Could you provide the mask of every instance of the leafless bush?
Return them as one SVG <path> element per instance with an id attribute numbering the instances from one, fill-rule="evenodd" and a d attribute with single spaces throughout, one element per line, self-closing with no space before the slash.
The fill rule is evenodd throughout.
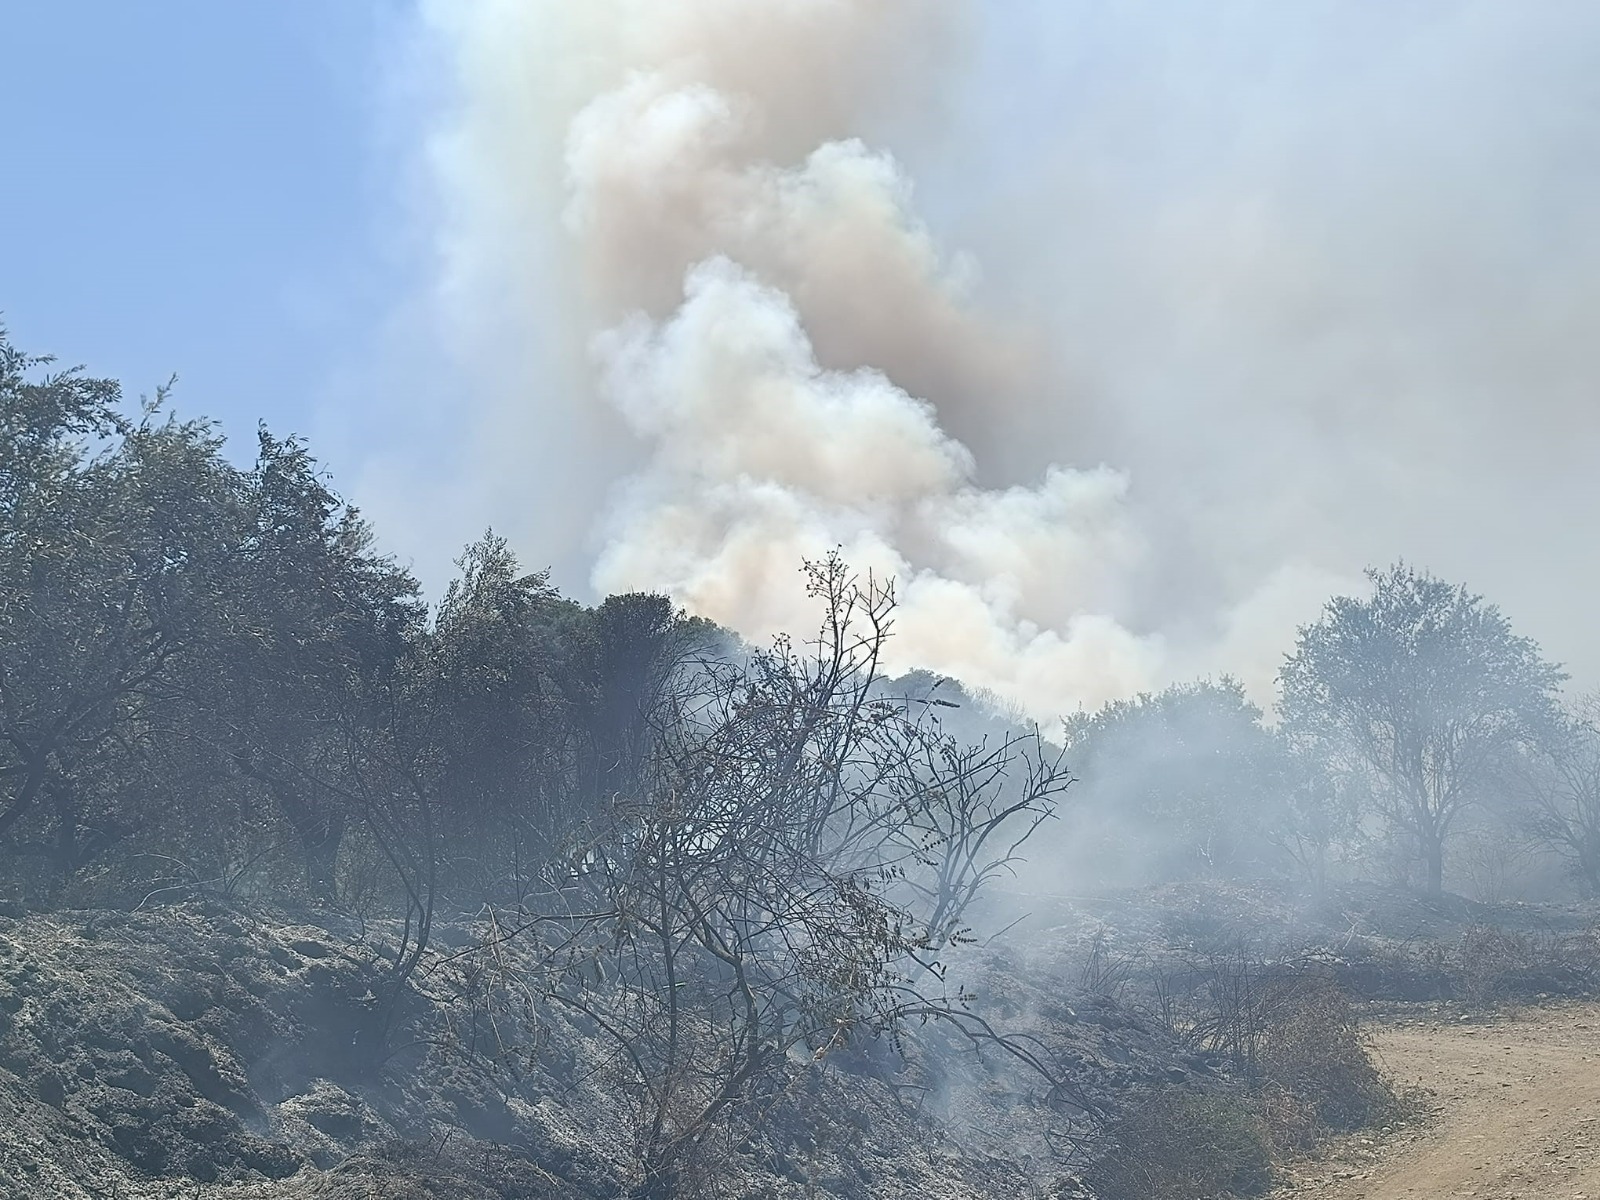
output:
<path id="1" fill-rule="evenodd" d="M 1359 1029 L 1354 1009 L 1337 985 L 1334 965 L 1318 952 L 1263 957 L 1242 940 L 1194 953 L 1157 976 L 1158 1013 L 1169 1030 L 1197 1051 L 1224 1056 L 1249 1086 L 1257 1112 L 1276 1147 L 1286 1151 L 1306 1150 L 1328 1132 L 1353 1130 L 1380 1118 L 1392 1105 L 1394 1099 L 1373 1065 Z"/>
<path id="2" fill-rule="evenodd" d="M 1499 904 L 1513 895 L 1517 880 L 1525 876 L 1531 848 L 1525 839 L 1518 837 L 1513 830 L 1491 826 L 1471 833 L 1461 838 L 1454 857 L 1457 868 L 1466 880 L 1472 897 L 1483 904 Z"/>
<path id="3" fill-rule="evenodd" d="M 1315 1105 L 1299 1094 L 1275 1084 L 1263 1084 L 1256 1093 L 1254 1099 L 1265 1132 L 1275 1152 L 1280 1156 L 1302 1156 L 1313 1152 L 1326 1138 L 1328 1131 L 1319 1121 Z"/>
<path id="4" fill-rule="evenodd" d="M 1102 925 L 1087 937 L 1087 953 L 1080 970 L 1079 985 L 1084 992 L 1114 1000 L 1122 1000 L 1127 994 L 1137 962 L 1136 956 L 1119 950 L 1115 944 L 1112 931 Z"/>
<path id="5" fill-rule="evenodd" d="M 607 1042 L 636 1118 L 639 1166 L 634 1195 L 654 1200 L 691 1194 L 715 1131 L 758 1129 L 800 1076 L 848 1046 L 879 1038 L 896 1048 L 905 1023 L 932 1020 L 952 1024 L 974 1044 L 1003 1049 L 1054 1078 L 1041 1051 L 992 1029 L 947 982 L 940 956 L 948 946 L 970 939 L 965 916 L 984 884 L 1009 868 L 1025 838 L 1048 816 L 1070 776 L 1038 738 L 1008 738 L 996 746 L 961 747 L 942 733 L 933 708 L 883 695 L 878 665 L 895 609 L 892 588 L 853 576 L 834 557 L 807 570 L 825 619 L 815 640 L 798 647 L 784 640 L 744 661 L 690 662 L 660 693 L 636 787 L 618 795 L 573 855 L 564 886 L 520 913 L 492 916 L 491 934 L 454 968 L 476 1043 L 512 1059 L 542 1010 L 561 1009 Z"/>
<path id="6" fill-rule="evenodd" d="M 1600 940 L 1592 930 L 1578 935 L 1523 931 L 1482 923 L 1468 927 L 1453 946 L 1447 947 L 1445 957 L 1453 995 L 1473 1006 L 1489 1006 L 1520 997 L 1593 995 L 1600 984 Z"/>
<path id="7" fill-rule="evenodd" d="M 1506 998 L 1512 978 L 1530 964 L 1532 945 L 1525 935 L 1496 926 L 1480 924 L 1469 927 L 1462 935 L 1454 955 L 1459 995 L 1470 1004 L 1481 1006 Z"/>
<path id="8" fill-rule="evenodd" d="M 1152 976 L 1158 1019 L 1179 1041 L 1197 1051 L 1226 1057 L 1249 1081 L 1259 1079 L 1261 1052 L 1269 1030 L 1299 1003 L 1305 993 L 1320 986 L 1330 973 L 1324 955 L 1313 950 L 1265 956 L 1244 938 L 1235 938 L 1172 955 Z"/>

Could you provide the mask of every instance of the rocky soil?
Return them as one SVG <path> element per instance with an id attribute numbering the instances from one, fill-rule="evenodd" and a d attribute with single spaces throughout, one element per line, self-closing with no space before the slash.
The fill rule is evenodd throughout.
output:
<path id="1" fill-rule="evenodd" d="M 349 923 L 202 900 L 143 912 L 60 912 L 0 920 L 0 1126 L 0 1196 L 90 1198 L 244 1196 L 275 1200 L 371 1197 L 594 1197 L 619 1195 L 626 1177 L 629 1145 L 626 1105 L 613 1086 L 605 1044 L 553 1019 L 533 1068 L 514 1086 L 459 1049 L 448 1011 L 420 1002 L 390 1041 L 400 1049 L 384 1057 L 368 1053 L 385 972 L 372 935 Z M 758 1143 L 727 1147 L 719 1184 L 729 1196 L 972 1197 L 1015 1194 L 1019 1181 L 1071 1191 L 1056 1162 L 1084 1116 L 1070 1104 L 1046 1104 L 1036 1080 L 1021 1078 L 1012 1060 L 927 1036 L 908 1062 L 845 1063 L 788 1100 L 794 1111 Z M 1130 1088 L 1215 1074 L 1215 1065 L 1185 1053 L 1150 1020 L 1103 997 L 1071 996 L 1012 952 L 976 951 L 967 967 L 984 975 L 978 1003 L 998 1027 L 1028 1031 L 1072 1069 L 1075 1089 L 1108 1105 Z M 441 929 L 444 948 L 472 935 L 468 926 Z"/>
<path id="2" fill-rule="evenodd" d="M 552 1013 L 520 1079 L 509 1079 L 466 1050 L 460 1017 L 440 995 L 415 1002 L 378 1053 L 375 1040 L 386 977 L 382 932 L 331 915 L 290 914 L 216 897 L 140 911 L 52 912 L 0 919 L 0 1197 L 141 1200 L 236 1196 L 253 1200 L 579 1198 L 620 1196 L 630 1168 L 629 1106 L 606 1042 Z M 1594 913 L 1515 906 L 1503 912 L 1388 893 L 1347 894 L 1308 907 L 1273 889 L 1189 889 L 1075 900 L 1030 898 L 1033 916 L 1002 941 L 968 950 L 954 971 L 974 988 L 977 1011 L 1003 1031 L 1029 1036 L 1068 1072 L 1071 1088 L 1052 1097 L 1011 1059 L 935 1029 L 917 1031 L 906 1060 L 882 1046 L 805 1079 L 761 1139 L 721 1146 L 713 1194 L 786 1200 L 804 1197 L 1069 1197 L 1093 1114 L 1108 1115 L 1153 1087 L 1228 1088 L 1227 1063 L 1192 1051 L 1165 1029 L 1135 979 L 1105 965 L 1137 970 L 1247 932 L 1257 944 L 1316 945 L 1370 993 L 1462 990 L 1462 966 L 1475 955 L 1483 979 L 1551 994 L 1593 986 L 1593 966 L 1569 955 L 1588 936 Z M 1433 1054 L 1426 1031 L 1392 1028 L 1380 1040 L 1398 1079 Z M 476 931 L 465 917 L 437 929 L 440 953 L 469 943 Z M 1589 1048 L 1563 1044 L 1525 1061 L 1577 1066 Z M 1470 1048 L 1476 1036 L 1440 1020 L 1438 1035 Z M 1483 1061 L 1485 1073 L 1523 1061 L 1519 1053 Z M 1105 947 L 1100 976 L 1088 966 L 1095 941 Z M 1510 941 L 1475 950 L 1486 929 Z M 1567 1102 L 1529 1095 L 1530 1111 Z"/>

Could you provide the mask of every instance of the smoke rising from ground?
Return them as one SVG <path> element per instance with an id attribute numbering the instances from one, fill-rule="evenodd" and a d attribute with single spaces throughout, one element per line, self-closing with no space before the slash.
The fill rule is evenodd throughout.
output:
<path id="1" fill-rule="evenodd" d="M 1584 80 L 1595 18 L 1559 5 L 1535 15 L 1473 4 L 1285 11 L 1270 5 L 974 5 L 886 0 L 687 0 L 439 5 L 429 19 L 452 53 L 461 93 L 433 153 L 446 198 L 444 295 L 503 389 L 489 401 L 489 474 L 532 476 L 525 540 L 536 557 L 558 527 L 583 544 L 596 589 L 659 588 L 751 636 L 807 625 L 796 562 L 837 544 L 861 568 L 893 573 L 903 585 L 896 666 L 924 665 L 997 692 L 1041 717 L 1200 672 L 1235 671 L 1262 701 L 1294 627 L 1368 563 L 1403 554 L 1487 592 L 1581 672 L 1588 567 L 1556 566 L 1534 522 L 1598 515 L 1572 448 L 1597 430 L 1581 389 L 1600 364 L 1581 328 L 1597 241 L 1576 218 L 1598 185 L 1576 154 L 1599 128 Z M 934 209 L 918 204 L 908 162 L 929 180 Z M 1534 565 L 1563 572 L 1559 585 L 1529 582 Z"/>

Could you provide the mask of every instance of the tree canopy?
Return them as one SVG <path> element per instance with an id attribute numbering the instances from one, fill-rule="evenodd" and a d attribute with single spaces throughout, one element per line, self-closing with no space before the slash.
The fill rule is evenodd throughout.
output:
<path id="1" fill-rule="evenodd" d="M 1318 621 L 1302 628 L 1281 672 L 1280 714 L 1288 737 L 1316 750 L 1331 769 L 1364 777 L 1381 818 L 1411 840 L 1425 868 L 1429 891 L 1442 890 L 1445 850 L 1463 812 L 1488 801 L 1508 785 L 1514 759 L 1553 725 L 1563 671 L 1545 660 L 1534 641 L 1516 634 L 1498 609 L 1466 589 L 1400 563 L 1369 573 L 1372 595 L 1331 599 Z"/>
<path id="2" fill-rule="evenodd" d="M 1207 875 L 1247 875 L 1269 870 L 1275 849 L 1265 836 L 1268 813 L 1282 792 L 1286 768 L 1277 741 L 1235 679 L 1179 684 L 1068 718 L 1065 731 L 1068 762 L 1080 782 L 1075 804 L 1108 841 L 1103 852 L 1134 861 L 1129 877 L 1163 879 Z"/>

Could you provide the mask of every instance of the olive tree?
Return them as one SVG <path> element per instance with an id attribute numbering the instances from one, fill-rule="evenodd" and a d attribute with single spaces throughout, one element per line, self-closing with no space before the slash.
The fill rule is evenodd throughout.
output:
<path id="1" fill-rule="evenodd" d="M 47 862 L 54 882 L 63 881 L 132 830 L 123 810 L 127 777 L 144 755 L 178 663 L 197 652 L 209 615 L 222 607 L 237 542 L 239 476 L 219 455 L 220 441 L 207 423 L 179 421 L 163 414 L 163 394 L 131 416 L 123 412 L 117 385 L 71 372 L 48 372 L 49 359 L 29 358 L 11 347 L 0 330 L 0 846 L 11 853 Z"/>
<path id="2" fill-rule="evenodd" d="M 321 904 L 335 903 L 337 862 L 352 813 L 340 787 L 349 785 L 347 739 L 353 729 L 349 714 L 392 666 L 418 627 L 421 610 L 415 580 L 372 546 L 372 534 L 360 515 L 332 491 L 303 442 L 261 429 L 255 466 L 241 475 L 238 506 L 242 513 L 226 582 L 225 602 L 209 611 L 196 652 L 187 657 L 169 706 L 176 741 L 206 741 L 232 771 L 259 787 L 270 799 L 260 823 L 287 826 L 288 841 L 299 853 L 309 894 Z"/>
<path id="3" fill-rule="evenodd" d="M 1465 589 L 1400 563 L 1368 573 L 1373 592 L 1368 598 L 1336 597 L 1315 623 L 1302 627 L 1280 674 L 1280 717 L 1291 741 L 1362 783 L 1379 817 L 1409 842 L 1424 865 L 1429 893 L 1442 891 L 1445 850 L 1463 812 L 1489 801 L 1507 785 L 1514 762 L 1550 725 L 1563 672 L 1545 660 L 1534 641 L 1516 634 L 1499 610 Z"/>

